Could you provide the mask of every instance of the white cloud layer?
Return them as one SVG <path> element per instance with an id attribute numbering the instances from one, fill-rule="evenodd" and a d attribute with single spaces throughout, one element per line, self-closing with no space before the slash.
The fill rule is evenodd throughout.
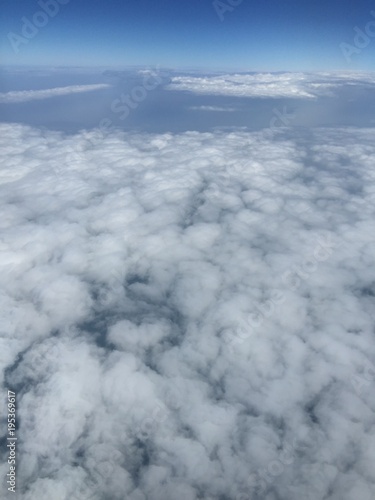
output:
<path id="1" fill-rule="evenodd" d="M 1 163 L 0 178 L 1 220 L 1 331 L 2 401 L 6 400 L 5 387 L 16 391 L 18 408 L 18 498 L 24 500 L 177 500 L 301 500 L 372 500 L 375 495 L 375 400 L 374 385 L 375 209 L 375 130 L 325 129 L 291 135 L 290 131 L 211 133 L 188 132 L 180 135 L 110 134 L 102 140 L 96 131 L 70 136 L 4 123 L 0 127 Z M 0 465 L 2 478 L 8 472 L 5 458 Z M 1 420 L 1 438 L 6 436 L 5 422 Z"/>
<path id="2" fill-rule="evenodd" d="M 210 105 L 203 105 L 199 106 L 191 106 L 190 109 L 193 110 L 199 111 L 218 112 L 233 112 L 237 111 L 237 109 L 232 107 L 209 106 Z"/>
<path id="3" fill-rule="evenodd" d="M 16 103 L 37 100 L 41 100 L 69 94 L 87 92 L 99 90 L 111 87 L 111 84 L 93 84 L 89 85 L 77 85 L 39 90 L 11 91 L 4 93 L 0 93 L 0 103 Z"/>
<path id="4" fill-rule="evenodd" d="M 317 73 L 313 74 L 305 73 L 268 73 L 246 74 L 231 74 L 216 76 L 178 76 L 172 77 L 171 82 L 166 88 L 170 90 L 188 91 L 199 94 L 228 95 L 226 96 L 249 97 L 302 98 L 315 98 L 322 95 L 330 95 L 332 90 L 343 85 L 358 84 L 375 86 L 375 75 L 371 73 L 350 73 Z"/>

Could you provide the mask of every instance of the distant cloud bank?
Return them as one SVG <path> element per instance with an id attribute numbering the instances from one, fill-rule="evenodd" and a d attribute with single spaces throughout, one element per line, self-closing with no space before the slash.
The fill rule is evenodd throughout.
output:
<path id="1" fill-rule="evenodd" d="M 39 90 L 12 91 L 4 93 L 0 93 L 0 103 L 16 103 L 36 100 L 40 100 L 75 93 L 87 92 L 99 90 L 111 87 L 111 84 L 93 84 L 91 85 L 78 85 Z"/>
<path id="2" fill-rule="evenodd" d="M 339 86 L 348 85 L 352 83 L 375 86 L 375 74 L 369 73 L 285 73 L 258 73 L 254 74 L 232 74 L 216 76 L 175 76 L 166 89 L 188 91 L 200 94 L 207 94 L 243 97 L 307 98 L 312 99 L 322 95 L 330 95 L 333 89 Z"/>

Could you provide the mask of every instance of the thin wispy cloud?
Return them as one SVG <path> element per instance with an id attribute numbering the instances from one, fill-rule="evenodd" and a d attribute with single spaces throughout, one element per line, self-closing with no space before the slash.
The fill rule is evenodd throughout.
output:
<path id="1" fill-rule="evenodd" d="M 34 90 L 12 91 L 4 93 L 0 93 L 0 103 L 17 103 L 37 100 L 41 100 L 61 96 L 78 93 L 90 92 L 110 88 L 111 84 L 92 84 L 90 85 L 77 85 L 47 89 L 39 90 Z"/>
<path id="2" fill-rule="evenodd" d="M 196 111 L 218 112 L 233 112 L 237 111 L 237 108 L 231 107 L 212 106 L 206 105 L 202 105 L 200 106 L 191 106 L 190 109 Z"/>

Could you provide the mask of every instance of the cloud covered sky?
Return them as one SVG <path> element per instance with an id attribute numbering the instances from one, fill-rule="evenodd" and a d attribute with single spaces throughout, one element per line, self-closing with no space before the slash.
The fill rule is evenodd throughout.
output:
<path id="1" fill-rule="evenodd" d="M 0 399 L 6 401 L 8 388 L 17 394 L 17 500 L 373 500 L 375 496 L 375 312 L 375 127 L 374 67 L 375 11 L 372 1 L 342 2 L 338 0 L 248 2 L 240 0 L 139 1 L 99 0 L 5 0 L 2 5 L 0 35 L 0 188 Z M 0 451 L 1 499 L 7 497 L 7 421 L 0 416 Z"/>
<path id="2" fill-rule="evenodd" d="M 371 500 L 375 493 L 374 299 L 375 293 L 374 231 L 375 191 L 373 164 L 375 129 L 342 128 L 303 130 L 280 129 L 255 132 L 160 134 L 110 132 L 104 136 L 95 130 L 70 135 L 13 124 L 0 124 L 0 145 L 4 153 L 0 173 L 1 206 L 1 329 L 2 401 L 7 387 L 17 392 L 19 427 L 18 489 L 21 500 L 109 499 L 151 500 L 301 500 Z M 7 464 L 1 460 L 0 473 L 4 478 Z M 5 423 L 1 421 L 1 437 L 5 436 Z"/>

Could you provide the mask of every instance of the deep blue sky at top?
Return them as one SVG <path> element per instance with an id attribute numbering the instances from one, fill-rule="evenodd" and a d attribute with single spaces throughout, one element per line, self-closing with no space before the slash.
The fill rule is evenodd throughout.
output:
<path id="1" fill-rule="evenodd" d="M 34 37 L 18 45 L 19 52 L 15 53 L 8 38 L 10 32 L 22 36 L 23 16 L 32 21 L 34 15 L 42 9 L 36 0 L 2 0 L 1 13 L 1 36 L 0 55 L 2 64 L 106 66 L 149 65 L 177 68 L 248 70 L 375 70 L 375 37 L 348 63 L 339 47 L 342 42 L 354 45 L 355 26 L 363 30 L 369 21 L 374 21 L 373 31 L 375 36 L 375 17 L 370 12 L 375 10 L 375 2 L 368 0 L 261 0 L 257 1 L 245 0 L 176 0 L 64 0 L 67 4 L 59 5 L 59 11 L 44 27 L 40 27 Z M 240 4 L 223 12 L 221 20 L 217 11 L 228 2 Z M 49 0 L 38 0 L 43 3 Z"/>

